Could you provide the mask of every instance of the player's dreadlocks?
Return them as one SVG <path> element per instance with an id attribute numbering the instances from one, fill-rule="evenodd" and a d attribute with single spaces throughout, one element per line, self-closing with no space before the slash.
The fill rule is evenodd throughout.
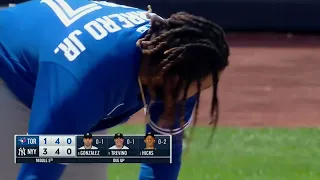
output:
<path id="1" fill-rule="evenodd" d="M 195 112 L 195 118 L 193 122 L 193 126 L 196 124 L 200 99 L 201 83 L 204 78 L 211 74 L 213 85 L 211 109 L 211 123 L 214 131 L 217 124 L 219 115 L 217 90 L 218 88 L 219 74 L 228 64 L 229 48 L 225 39 L 224 31 L 216 24 L 204 18 L 196 16 L 184 12 L 180 12 L 170 16 L 168 19 L 163 19 L 159 16 L 148 13 L 151 23 L 151 27 L 146 36 L 138 41 L 137 44 L 141 49 L 143 54 L 150 57 L 149 67 L 152 70 L 151 77 L 164 77 L 164 89 L 158 89 L 157 96 L 161 96 L 164 100 L 168 110 L 172 113 L 176 112 L 173 104 L 175 103 L 182 89 L 184 93 L 181 103 L 181 113 L 183 113 L 184 105 L 187 98 L 187 92 L 189 87 L 192 82 L 197 82 L 197 102 Z M 171 86 L 171 97 L 167 92 L 165 87 Z M 171 80 L 175 77 L 179 77 L 178 82 L 173 84 Z M 180 124 L 184 124 L 184 119 L 183 117 Z"/>

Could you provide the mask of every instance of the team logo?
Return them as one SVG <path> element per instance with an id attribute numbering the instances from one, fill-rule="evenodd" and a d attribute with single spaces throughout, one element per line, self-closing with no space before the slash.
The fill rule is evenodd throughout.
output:
<path id="1" fill-rule="evenodd" d="M 18 141 L 22 144 L 26 143 L 27 141 L 26 137 L 22 137 L 24 138 L 20 138 Z"/>
<path id="2" fill-rule="evenodd" d="M 26 156 L 26 149 L 24 148 L 19 148 L 18 151 L 18 156 Z"/>

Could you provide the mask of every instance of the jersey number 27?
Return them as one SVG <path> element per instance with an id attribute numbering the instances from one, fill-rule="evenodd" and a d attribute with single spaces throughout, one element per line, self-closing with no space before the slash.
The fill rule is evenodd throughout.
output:
<path id="1" fill-rule="evenodd" d="M 54 12 L 63 24 L 67 27 L 68 27 L 73 23 L 80 19 L 82 17 L 94 11 L 98 10 L 102 8 L 100 5 L 111 7 L 116 7 L 131 8 L 131 7 L 120 5 L 114 3 L 106 2 L 93 2 L 89 4 L 74 9 L 64 0 L 41 0 L 41 3 L 46 3 Z"/>

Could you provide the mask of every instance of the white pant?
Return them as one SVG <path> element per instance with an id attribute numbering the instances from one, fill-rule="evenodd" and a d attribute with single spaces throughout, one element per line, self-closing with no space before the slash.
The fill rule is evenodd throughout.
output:
<path id="1" fill-rule="evenodd" d="M 19 171 L 20 164 L 14 164 L 14 134 L 26 134 L 28 127 L 28 121 L 30 113 L 30 110 L 20 103 L 11 92 L 10 90 L 6 88 L 5 84 L 0 80 L 0 134 L 2 146 L 7 148 L 1 148 L 0 153 L 0 161 L 1 165 L 0 172 L 0 180 L 12 180 L 16 179 Z M 107 165 L 105 164 L 70 164 L 66 169 L 61 179 L 64 180 L 86 180 L 90 179 L 97 180 L 107 180 L 107 171 L 106 173 Z M 99 132 L 106 134 L 105 130 L 104 132 Z"/>

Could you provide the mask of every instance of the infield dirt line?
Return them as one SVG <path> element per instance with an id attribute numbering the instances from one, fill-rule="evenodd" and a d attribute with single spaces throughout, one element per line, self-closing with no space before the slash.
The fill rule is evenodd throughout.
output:
<path id="1" fill-rule="evenodd" d="M 221 112 L 219 125 L 226 126 L 261 127 L 269 126 L 276 127 L 311 127 L 320 126 L 320 62 L 320 37 L 312 36 L 288 36 L 285 34 L 272 34 L 264 33 L 259 35 L 243 34 L 232 34 L 228 36 L 231 47 L 230 65 L 222 76 L 219 86 L 220 108 Z M 201 126 L 207 126 L 209 117 L 211 97 L 211 91 L 210 89 L 202 93 L 200 110 L 197 124 Z M 144 123 L 143 113 L 139 112 L 127 123 Z"/>

